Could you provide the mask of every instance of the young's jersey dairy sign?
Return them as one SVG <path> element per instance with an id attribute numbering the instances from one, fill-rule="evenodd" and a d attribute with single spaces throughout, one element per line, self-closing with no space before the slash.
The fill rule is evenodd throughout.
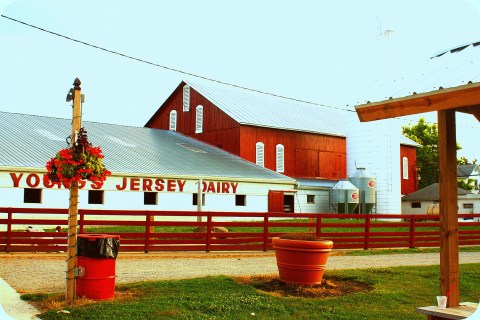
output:
<path id="1" fill-rule="evenodd" d="M 113 177 L 104 182 L 92 182 L 81 180 L 79 183 L 79 189 L 107 190 L 130 191 L 155 192 L 183 192 L 187 190 L 192 191 L 198 191 L 198 181 L 179 179 L 148 178 L 128 177 L 121 177 L 119 183 L 111 183 L 111 180 L 119 181 Z M 36 173 L 29 173 L 9 172 L 11 185 L 6 184 L 5 187 L 22 188 L 44 188 L 49 189 L 53 188 L 62 189 L 69 189 L 71 183 L 65 182 L 52 182 L 44 179 L 44 175 Z M 238 182 L 215 181 L 202 181 L 202 193 L 236 194 L 239 184 Z M 193 188 L 189 185 L 193 183 Z"/>
<path id="2" fill-rule="evenodd" d="M 79 186 L 79 207 L 86 209 L 131 210 L 197 211 L 198 199 L 198 184 L 201 180 L 197 177 L 123 176 L 113 175 L 102 183 L 95 183 L 88 181 L 80 181 Z M 203 211 L 246 212 L 268 212 L 268 195 L 271 190 L 291 190 L 295 188 L 294 182 L 290 183 L 281 183 L 262 180 L 241 179 L 237 181 L 230 179 L 215 180 L 203 179 L 201 183 L 201 191 L 203 195 Z M 49 208 L 68 208 L 69 191 L 70 183 L 54 183 L 44 180 L 44 173 L 39 171 L 31 172 L 12 169 L 0 172 L 0 207 Z"/>

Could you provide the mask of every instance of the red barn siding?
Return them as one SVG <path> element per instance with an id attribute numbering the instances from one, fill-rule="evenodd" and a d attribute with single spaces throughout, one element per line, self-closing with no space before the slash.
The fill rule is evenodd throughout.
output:
<path id="1" fill-rule="evenodd" d="M 165 102 L 152 118 L 147 122 L 146 127 L 168 130 L 170 113 L 173 109 L 177 111 L 177 131 L 181 133 L 196 139 L 213 145 L 235 154 L 239 154 L 240 136 L 239 138 L 240 125 L 230 117 L 192 88 L 190 92 L 190 109 L 187 113 L 183 111 L 183 82 Z M 196 115 L 196 106 L 203 105 L 203 127 L 202 133 L 195 133 Z"/>
<path id="2" fill-rule="evenodd" d="M 240 157 L 255 163 L 255 146 L 258 141 L 264 143 L 264 155 L 265 167 L 275 171 L 276 169 L 276 145 L 281 143 L 284 147 L 284 163 L 285 170 L 284 174 L 291 177 L 337 179 L 344 179 L 346 176 L 346 139 L 343 137 L 338 137 L 302 132 L 275 129 L 249 126 L 242 126 L 240 132 L 241 145 L 240 148 Z"/>
<path id="3" fill-rule="evenodd" d="M 405 195 L 417 191 L 418 187 L 417 173 L 416 154 L 416 147 L 411 146 L 401 145 L 400 150 L 400 165 L 401 193 Z M 408 179 L 403 179 L 403 158 L 407 156 L 408 162 Z"/>
<path id="4" fill-rule="evenodd" d="M 284 174 L 291 177 L 302 178 L 346 179 L 346 138 L 310 133 L 260 127 L 241 125 L 212 103 L 192 88 L 190 92 L 190 111 L 183 112 L 183 89 L 184 83 L 181 83 L 155 114 L 147 123 L 146 127 L 168 130 L 170 111 L 177 110 L 177 131 L 235 154 L 255 164 L 256 143 L 261 141 L 264 145 L 264 157 L 265 167 L 274 171 L 276 170 L 276 146 L 281 143 L 284 147 Z M 400 169 L 402 194 L 407 194 L 417 190 L 416 167 L 416 148 L 402 145 L 400 158 L 407 157 L 409 164 L 409 180 L 404 180 Z M 195 133 L 196 108 L 199 104 L 203 106 L 203 133 Z"/>

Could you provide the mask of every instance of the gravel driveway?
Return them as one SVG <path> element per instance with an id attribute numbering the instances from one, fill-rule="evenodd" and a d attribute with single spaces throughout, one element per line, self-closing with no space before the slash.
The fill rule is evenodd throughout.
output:
<path id="1" fill-rule="evenodd" d="M 275 257 L 273 252 L 235 253 L 196 253 L 159 253 L 141 254 L 121 253 L 116 261 L 117 284 L 148 280 L 178 279 L 199 277 L 211 275 L 250 275 L 269 274 L 277 272 Z M 59 292 L 65 290 L 66 254 L 8 254 L 2 253 L 0 257 L 0 277 L 19 292 Z M 439 265 L 439 253 L 399 254 L 371 256 L 343 256 L 333 253 L 330 257 L 328 263 L 328 269 L 372 268 L 379 267 L 433 265 Z M 460 263 L 480 263 L 480 252 L 465 252 L 460 254 Z"/>

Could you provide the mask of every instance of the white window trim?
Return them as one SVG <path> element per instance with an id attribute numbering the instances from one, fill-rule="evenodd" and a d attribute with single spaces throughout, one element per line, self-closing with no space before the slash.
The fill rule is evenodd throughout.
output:
<path id="1" fill-rule="evenodd" d="M 408 159 L 407 157 L 403 157 L 402 160 L 402 173 L 404 181 L 409 179 L 408 164 Z"/>
<path id="2" fill-rule="evenodd" d="M 190 86 L 186 84 L 183 88 L 183 110 L 184 112 L 188 112 L 190 109 Z"/>
<path id="3" fill-rule="evenodd" d="M 264 144 L 261 142 L 257 142 L 256 145 L 256 153 L 255 151 L 256 159 L 256 164 L 259 166 L 263 167 L 265 166 L 264 159 Z"/>
<path id="4" fill-rule="evenodd" d="M 177 119 L 177 114 L 176 110 L 172 110 L 170 113 L 169 122 L 169 130 L 172 131 L 176 131 Z"/>
<path id="5" fill-rule="evenodd" d="M 276 149 L 276 172 L 283 173 L 284 171 L 284 146 L 281 144 L 277 144 Z"/>
<path id="6" fill-rule="evenodd" d="M 203 111 L 204 109 L 202 105 L 198 105 L 196 108 L 196 118 L 195 133 L 202 133 L 203 131 Z"/>

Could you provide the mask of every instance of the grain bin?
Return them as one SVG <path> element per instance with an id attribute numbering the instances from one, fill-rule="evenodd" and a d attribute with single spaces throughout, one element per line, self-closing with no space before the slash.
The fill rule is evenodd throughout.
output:
<path id="1" fill-rule="evenodd" d="M 372 209 L 375 207 L 376 201 L 376 176 L 367 172 L 366 172 L 365 168 L 357 168 L 353 175 L 348 178 L 348 179 L 353 185 L 359 189 L 359 205 L 355 213 L 366 214 L 372 213 Z"/>
<path id="2" fill-rule="evenodd" d="M 353 213 L 357 207 L 359 203 L 359 189 L 351 183 L 349 181 L 341 180 L 333 186 L 330 192 L 330 212 L 335 213 Z"/>

